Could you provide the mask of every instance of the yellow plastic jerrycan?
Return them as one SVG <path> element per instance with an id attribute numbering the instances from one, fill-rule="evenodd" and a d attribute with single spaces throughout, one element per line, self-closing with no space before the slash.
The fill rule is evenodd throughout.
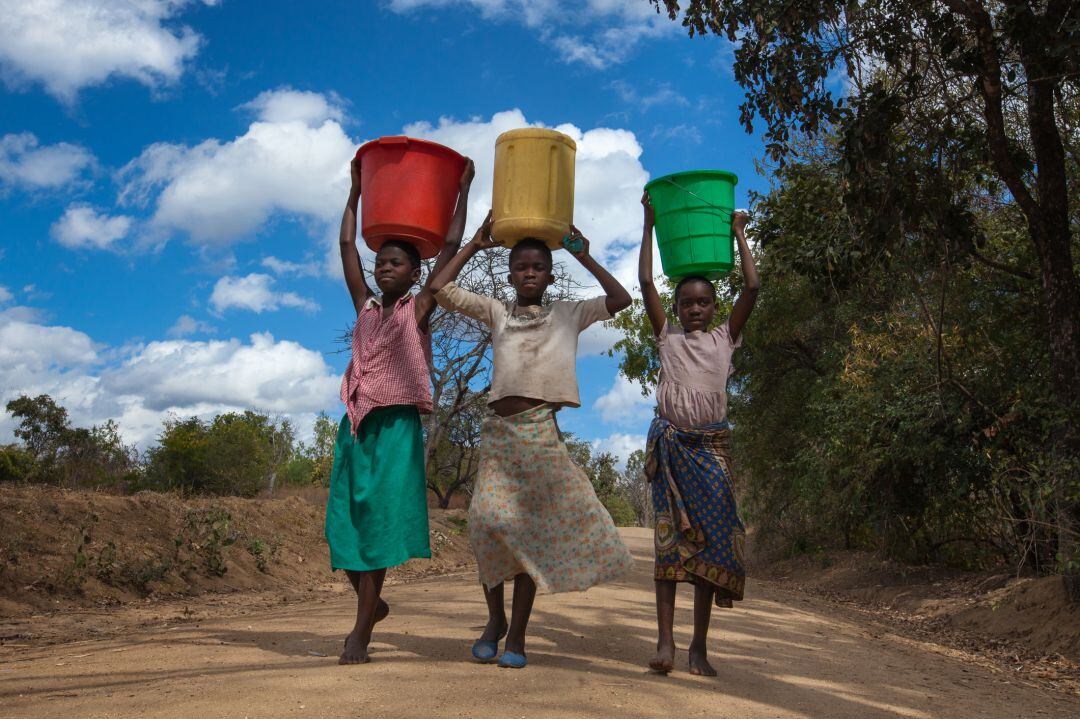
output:
<path id="1" fill-rule="evenodd" d="M 502 133 L 496 140 L 492 209 L 493 213 L 492 237 L 495 241 L 510 248 L 525 237 L 539 238 L 554 250 L 560 248 L 573 220 L 574 176 L 576 144 L 570 137 L 552 130 L 535 128 L 523 128 Z"/>

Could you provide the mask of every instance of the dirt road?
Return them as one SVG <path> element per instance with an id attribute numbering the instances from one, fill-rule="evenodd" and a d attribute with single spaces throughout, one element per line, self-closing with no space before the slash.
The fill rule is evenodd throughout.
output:
<path id="1" fill-rule="evenodd" d="M 475 664 L 466 657 L 484 619 L 484 607 L 474 574 L 441 577 L 387 588 L 392 615 L 377 628 L 372 664 L 339 668 L 334 660 L 354 607 L 347 598 L 324 603 L 301 603 L 244 616 L 135 632 L 121 638 L 41 647 L 0 647 L 0 717 L 185 717 L 352 716 L 416 718 L 443 717 L 766 717 L 1080 717 L 1080 701 L 1013 682 L 1008 676 L 934 651 L 839 609 L 818 607 L 807 598 L 767 583 L 750 582 L 747 601 L 733 610 L 718 610 L 709 646 L 718 678 L 693 677 L 685 671 L 685 651 L 680 652 L 677 672 L 666 677 L 649 674 L 644 666 L 654 643 L 650 536 L 646 530 L 624 530 L 638 563 L 632 577 L 577 595 L 539 596 L 531 625 L 530 667 L 519 671 Z M 689 641 L 689 590 L 681 592 L 676 637 L 683 651 Z"/>

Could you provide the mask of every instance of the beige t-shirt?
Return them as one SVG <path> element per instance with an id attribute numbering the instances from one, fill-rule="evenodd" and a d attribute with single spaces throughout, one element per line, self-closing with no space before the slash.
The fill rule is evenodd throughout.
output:
<path id="1" fill-rule="evenodd" d="M 733 369 L 731 360 L 734 349 L 741 345 L 741 336 L 732 343 L 728 321 L 708 332 L 697 331 L 688 333 L 680 326 L 667 322 L 657 338 L 661 369 L 656 396 L 660 416 L 681 428 L 699 427 L 724 421 L 727 416 L 726 384 Z"/>
<path id="2" fill-rule="evenodd" d="M 470 292 L 450 282 L 435 294 L 440 307 L 458 312 L 482 322 L 492 330 L 493 372 L 489 403 L 505 397 L 516 396 L 538 399 L 555 405 L 580 407 L 576 371 L 576 356 L 579 334 L 594 322 L 610 319 L 605 296 L 579 301 L 557 301 L 539 308 L 519 308 L 519 314 L 526 310 L 538 310 L 526 316 L 514 316 L 512 304 Z"/>

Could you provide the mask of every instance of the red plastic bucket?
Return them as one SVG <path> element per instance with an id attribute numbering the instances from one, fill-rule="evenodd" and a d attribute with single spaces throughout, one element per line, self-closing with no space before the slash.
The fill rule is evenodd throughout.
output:
<path id="1" fill-rule="evenodd" d="M 465 158 L 450 148 L 428 141 L 399 136 L 378 138 L 361 146 L 355 155 L 361 161 L 361 234 L 370 248 L 376 252 L 388 239 L 401 239 L 414 244 L 424 259 L 436 256 L 442 248 L 456 204 L 460 178 L 465 166 Z"/>

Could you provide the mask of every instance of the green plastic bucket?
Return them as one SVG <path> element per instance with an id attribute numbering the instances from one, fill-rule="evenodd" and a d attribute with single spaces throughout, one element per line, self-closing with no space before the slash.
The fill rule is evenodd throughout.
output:
<path id="1" fill-rule="evenodd" d="M 664 273 L 674 281 L 692 275 L 700 275 L 715 280 L 729 273 L 734 268 L 734 245 L 731 229 L 731 219 L 734 208 L 734 189 L 739 179 L 734 173 L 718 170 L 699 170 L 676 173 L 654 179 L 645 186 L 654 209 L 656 234 Z"/>

